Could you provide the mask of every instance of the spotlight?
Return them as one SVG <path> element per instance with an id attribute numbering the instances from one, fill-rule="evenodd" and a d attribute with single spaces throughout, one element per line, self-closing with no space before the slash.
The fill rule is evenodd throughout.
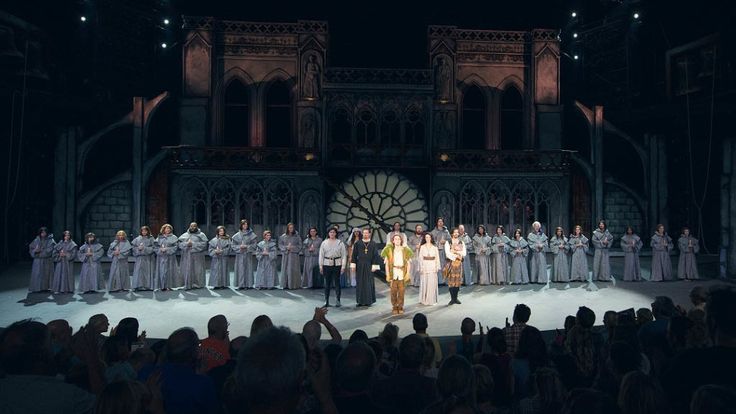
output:
<path id="1" fill-rule="evenodd" d="M 578 33 L 573 33 L 572 37 L 574 38 L 578 38 Z"/>
<path id="2" fill-rule="evenodd" d="M 577 15 L 576 11 L 572 11 L 571 13 L 571 17 L 573 18 L 577 17 Z"/>
<path id="3" fill-rule="evenodd" d="M 86 16 L 81 16 L 80 19 L 81 22 L 86 22 L 87 19 Z"/>
<path id="4" fill-rule="evenodd" d="M 633 18 L 636 20 L 638 20 L 640 18 L 640 14 L 638 12 L 634 12 L 633 14 Z"/>
<path id="5" fill-rule="evenodd" d="M 576 53 L 573 57 L 574 60 L 579 60 L 579 55 L 577 54 Z"/>
<path id="6" fill-rule="evenodd" d="M 166 49 L 168 45 L 166 44 L 168 43 L 163 42 L 165 43 L 161 43 L 161 48 Z"/>
<path id="7" fill-rule="evenodd" d="M 170 20 L 168 18 L 164 18 L 166 19 L 163 19 L 163 23 L 164 25 L 168 25 L 170 24 Z"/>

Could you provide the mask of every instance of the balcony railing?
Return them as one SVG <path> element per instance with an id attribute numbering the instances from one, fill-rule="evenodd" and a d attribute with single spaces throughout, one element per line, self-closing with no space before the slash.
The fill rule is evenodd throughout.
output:
<path id="1" fill-rule="evenodd" d="M 443 150 L 433 153 L 432 165 L 436 170 L 455 171 L 483 171 L 487 170 L 517 172 L 548 172 L 552 171 L 563 172 L 569 170 L 571 163 L 571 157 L 572 151 L 558 150 Z"/>
<path id="2" fill-rule="evenodd" d="M 329 144 L 326 157 L 330 166 L 382 166 L 405 167 L 427 167 L 424 145 L 408 145 L 393 147 L 376 145 L 364 146 L 359 146 L 351 144 Z"/>
<path id="3" fill-rule="evenodd" d="M 256 168 L 270 170 L 277 170 L 318 169 L 320 165 L 320 154 L 318 150 L 286 148 L 234 147 L 204 147 L 176 146 L 167 148 L 171 151 L 170 163 L 173 168 L 182 169 L 216 169 L 231 170 Z"/>

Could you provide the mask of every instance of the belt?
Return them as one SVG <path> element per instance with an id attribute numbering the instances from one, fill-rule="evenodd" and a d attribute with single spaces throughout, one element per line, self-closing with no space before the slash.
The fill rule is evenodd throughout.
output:
<path id="1" fill-rule="evenodd" d="M 423 259 L 426 260 L 435 260 L 436 258 L 437 257 L 427 256 L 423 256 Z"/>
<path id="2" fill-rule="evenodd" d="M 342 258 L 343 257 L 334 257 L 328 258 L 326 257 L 322 260 L 324 261 L 328 261 L 333 263 L 333 267 L 335 265 L 340 265 L 341 263 L 334 264 L 337 262 L 341 262 Z"/>

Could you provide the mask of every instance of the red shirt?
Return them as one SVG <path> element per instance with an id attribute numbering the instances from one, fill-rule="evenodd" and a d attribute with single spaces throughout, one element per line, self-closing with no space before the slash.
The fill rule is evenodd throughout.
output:
<path id="1" fill-rule="evenodd" d="M 202 366 L 205 372 L 211 369 L 225 364 L 230 359 L 229 348 L 229 341 L 209 337 L 201 341 L 200 353 L 202 362 Z"/>

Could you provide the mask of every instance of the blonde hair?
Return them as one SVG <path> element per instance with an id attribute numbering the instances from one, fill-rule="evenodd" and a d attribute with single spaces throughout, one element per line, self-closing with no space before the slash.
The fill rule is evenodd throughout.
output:
<path id="1" fill-rule="evenodd" d="M 123 235 L 126 239 L 127 238 L 127 234 L 124 230 L 120 230 L 116 232 L 116 237 L 121 236 L 119 235 Z"/>
<path id="2" fill-rule="evenodd" d="M 162 225 L 160 229 L 160 234 L 164 234 L 164 230 L 167 226 L 171 231 L 172 234 L 173 232 L 173 226 L 167 223 L 163 225 Z"/>

